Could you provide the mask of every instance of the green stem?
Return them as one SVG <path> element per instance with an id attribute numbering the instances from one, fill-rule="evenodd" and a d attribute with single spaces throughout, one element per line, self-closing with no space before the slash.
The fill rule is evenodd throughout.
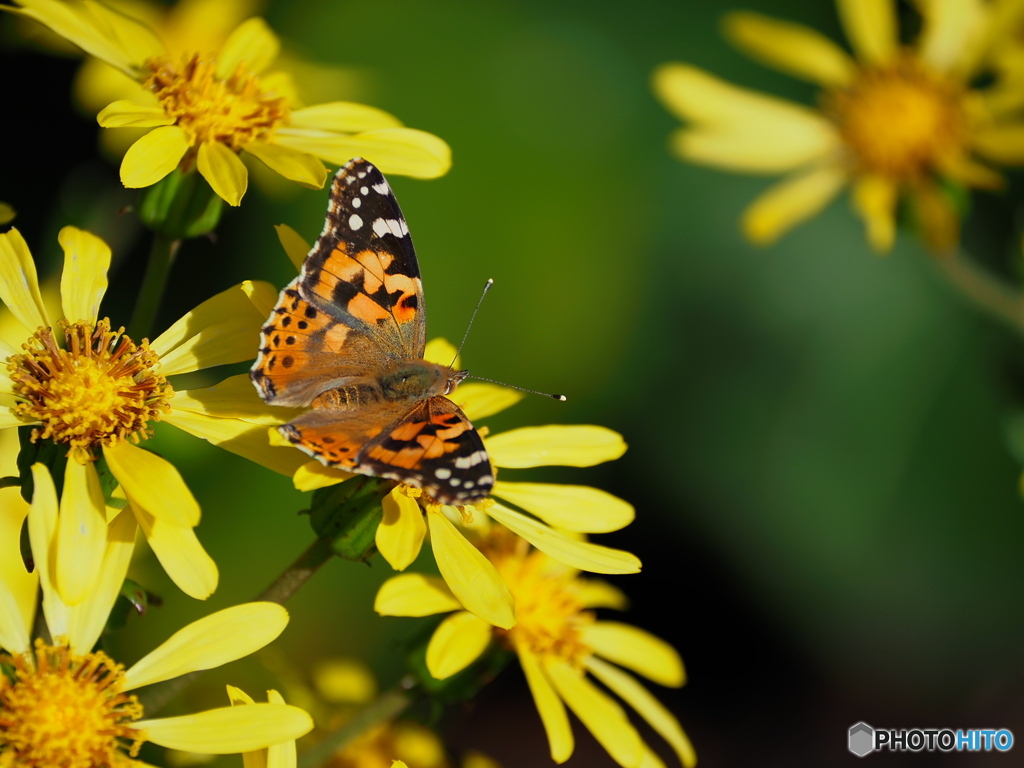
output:
<path id="1" fill-rule="evenodd" d="M 352 719 L 336 730 L 329 734 L 312 748 L 302 754 L 299 759 L 299 768 L 316 768 L 327 763 L 342 748 L 375 726 L 390 721 L 399 715 L 414 702 L 413 682 L 407 678 L 399 687 L 382 693 L 375 700 L 365 707 Z"/>
<path id="2" fill-rule="evenodd" d="M 261 593 L 257 599 L 282 604 L 294 594 L 316 571 L 320 567 L 334 556 L 330 542 L 324 539 L 317 538 L 309 548 L 265 590 Z"/>
<path id="3" fill-rule="evenodd" d="M 155 232 L 154 237 L 145 274 L 130 325 L 130 336 L 137 341 L 142 339 L 151 337 L 155 320 L 164 294 L 171 265 L 181 243 L 180 239 L 172 239 Z"/>
<path id="4" fill-rule="evenodd" d="M 1024 294 L 994 275 L 964 253 L 960 252 L 946 257 L 935 258 L 936 262 L 953 285 L 978 308 L 1018 333 L 1024 334 Z"/>
<path id="5" fill-rule="evenodd" d="M 296 592 L 325 563 L 334 556 L 330 543 L 318 538 L 313 544 L 266 589 L 256 599 L 282 604 Z M 172 699 L 192 684 L 203 671 L 195 671 L 146 689 L 138 695 L 148 716 L 162 709 Z"/>

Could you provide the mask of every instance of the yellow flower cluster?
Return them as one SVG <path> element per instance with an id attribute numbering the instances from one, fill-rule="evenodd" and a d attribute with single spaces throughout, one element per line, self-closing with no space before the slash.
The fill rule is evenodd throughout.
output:
<path id="1" fill-rule="evenodd" d="M 139 529 L 164 569 L 185 595 L 205 600 L 217 589 L 219 571 L 196 537 L 201 508 L 176 466 L 145 445 L 163 422 L 287 476 L 303 492 L 323 488 L 352 477 L 306 457 L 287 443 L 267 439 L 291 414 L 265 405 L 244 373 L 203 388 L 188 389 L 181 376 L 254 359 L 261 327 L 277 301 L 277 290 L 265 283 L 246 281 L 208 299 L 151 339 L 148 334 L 173 256 L 189 228 L 159 230 L 130 331 L 101 312 L 111 267 L 111 248 L 93 233 L 68 225 L 57 236 L 64 258 L 57 301 L 44 294 L 29 247 L 17 228 L 0 233 L 0 464 L 5 478 L 22 486 L 0 490 L 0 768 L 137 766 L 144 743 L 200 754 L 244 753 L 246 764 L 282 768 L 296 765 L 296 739 L 313 730 L 313 717 L 271 689 L 264 704 L 229 685 L 229 706 L 177 717 L 147 718 L 144 687 L 228 663 L 266 647 L 285 629 L 289 614 L 274 601 L 229 607 L 190 624 L 129 667 L 96 648 L 126 579 Z M 567 712 L 571 710 L 623 768 L 662 765 L 618 703 L 592 681 L 596 679 L 649 723 L 688 768 L 695 764 L 695 753 L 677 720 L 626 668 L 666 687 L 684 684 L 683 664 L 672 646 L 642 630 L 596 617 L 595 610 L 626 606 L 618 589 L 580 574 L 633 574 L 642 566 L 634 554 L 589 542 L 587 536 L 620 530 L 635 519 L 631 504 L 595 487 L 514 480 L 514 470 L 548 466 L 590 467 L 620 458 L 627 448 L 621 434 L 596 425 L 544 425 L 490 434 L 483 421 L 518 402 L 522 393 L 491 383 L 470 383 L 450 395 L 482 435 L 498 479 L 489 498 L 462 507 L 444 506 L 416 489 L 392 481 L 376 512 L 375 548 L 389 565 L 402 572 L 417 560 L 427 538 L 441 578 L 405 572 L 384 584 L 375 607 L 383 615 L 422 616 L 446 613 L 426 648 L 426 667 L 436 682 L 452 678 L 492 651 L 512 650 L 523 668 L 557 763 L 569 759 L 575 747 Z M 241 204 L 253 162 L 305 187 L 322 188 L 328 168 L 361 154 L 385 172 L 430 179 L 446 173 L 451 163 L 447 143 L 371 106 L 341 100 L 306 106 L 286 72 L 273 70 L 281 43 L 263 19 L 208 11 L 217 5 L 187 0 L 184 28 L 130 3 L 109 6 L 95 0 L 16 0 L 2 9 L 43 26 L 88 54 L 79 91 L 109 94 L 96 119 L 103 128 L 135 131 L 119 167 L 125 187 L 171 189 L 164 181 L 188 177 L 233 206 Z M 446 766 L 440 742 L 421 730 L 383 723 L 333 754 L 334 765 L 381 765 Z M 295 232 L 282 226 L 278 234 L 297 266 L 310 249 Z M 428 344 L 425 359 L 445 364 L 457 357 L 453 346 L 440 338 Z M 932 136 L 943 152 L 965 146 L 963 125 L 950 123 L 949 135 Z M 471 754 L 465 768 L 495 768 L 492 759 Z M 27 527 L 31 563 L 22 558 L 20 529 Z M 0 203 L 0 225 L 13 219 L 14 209 Z M 834 110 L 856 112 L 837 95 Z M 936 103 L 960 98 L 943 91 Z"/>

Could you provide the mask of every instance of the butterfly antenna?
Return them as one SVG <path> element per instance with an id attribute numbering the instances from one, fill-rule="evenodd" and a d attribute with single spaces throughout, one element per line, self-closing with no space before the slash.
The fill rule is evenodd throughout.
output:
<path id="1" fill-rule="evenodd" d="M 450 367 L 454 366 L 455 360 L 458 358 L 465 343 L 478 311 L 485 297 L 492 286 L 494 281 L 489 278 L 486 282 L 482 292 L 475 307 L 455 356 L 449 366 Z"/>
<path id="2" fill-rule="evenodd" d="M 539 395 L 560 401 L 566 401 L 567 398 L 564 395 L 547 393 L 529 389 L 478 376 L 469 375 L 465 378 L 488 382 L 520 391 L 531 394 Z"/>

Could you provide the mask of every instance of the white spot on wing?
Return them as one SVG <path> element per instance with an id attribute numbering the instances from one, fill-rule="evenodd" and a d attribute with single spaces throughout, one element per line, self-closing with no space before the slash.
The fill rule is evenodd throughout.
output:
<path id="1" fill-rule="evenodd" d="M 442 480 L 450 478 L 451 474 L 451 470 L 446 468 L 437 468 L 434 473 L 437 478 Z"/>
<path id="2" fill-rule="evenodd" d="M 373 189 L 379 193 L 383 195 L 389 194 L 390 190 L 389 186 L 385 180 L 380 183 L 373 185 Z"/>
<path id="3" fill-rule="evenodd" d="M 369 191 L 368 187 L 364 186 L 362 186 L 360 190 L 361 194 L 366 195 L 367 195 Z M 359 177 L 362 178 L 362 176 Z"/>
<path id="4" fill-rule="evenodd" d="M 353 231 L 358 230 L 362 227 L 363 221 L 361 217 L 357 214 L 353 213 L 349 218 L 349 226 Z"/>
<path id="5" fill-rule="evenodd" d="M 352 207 L 357 208 L 361 207 L 361 198 L 357 197 L 355 197 L 352 201 Z"/>
<path id="6" fill-rule="evenodd" d="M 382 237 L 386 234 L 391 234 L 399 238 L 408 233 L 408 228 L 405 224 L 404 220 L 378 218 L 373 223 L 373 231 L 378 237 Z"/>

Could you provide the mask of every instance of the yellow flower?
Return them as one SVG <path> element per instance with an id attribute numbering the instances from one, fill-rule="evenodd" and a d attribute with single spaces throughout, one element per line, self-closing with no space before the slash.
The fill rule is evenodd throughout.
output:
<path id="1" fill-rule="evenodd" d="M 244 752 L 295 739 L 312 729 L 312 719 L 300 708 L 271 703 L 242 709 L 223 708 L 177 717 L 144 720 L 144 710 L 133 690 L 241 658 L 271 643 L 285 628 L 289 616 L 281 606 L 270 603 L 252 603 L 228 608 L 192 623 L 127 669 L 103 652 L 93 651 L 126 575 L 134 544 L 136 521 L 126 510 L 116 514 L 111 523 L 111 535 L 101 559 L 101 575 L 95 586 L 77 606 L 66 605 L 55 588 L 56 566 L 51 555 L 57 544 L 59 522 L 56 489 L 45 465 L 32 466 L 35 491 L 29 517 L 29 535 L 42 594 L 42 608 L 51 641 L 31 640 L 37 587 L 20 580 L 0 579 L 0 647 L 6 651 L 0 660 L 7 673 L 0 677 L 0 765 L 68 768 L 144 766 L 134 758 L 146 740 L 172 749 L 211 754 Z M 21 563 L 17 537 L 0 539 L 0 561 Z M 28 616 L 14 607 L 28 603 L 33 607 Z"/>
<path id="2" fill-rule="evenodd" d="M 264 5 L 256 0 L 180 0 L 171 7 L 146 0 L 115 0 L 107 5 L 145 24 L 157 34 L 171 56 L 180 57 L 191 51 L 215 51 L 220 49 L 232 31 L 245 20 L 259 13 Z M 78 103 L 88 112 L 97 113 L 112 102 L 123 99 L 135 100 L 140 97 L 138 82 L 97 58 L 87 57 L 78 71 L 73 88 Z M 354 73 L 336 67 L 319 65 L 290 56 L 285 52 L 277 59 L 277 65 L 282 71 L 289 72 L 304 98 L 318 100 L 336 98 L 339 93 L 353 94 L 355 79 Z M 122 158 L 126 149 L 147 131 L 143 128 L 112 128 L 101 133 L 102 145 L 113 157 Z M 261 166 L 249 164 L 249 172 L 259 171 Z M 264 177 L 256 173 L 257 184 Z"/>
<path id="3" fill-rule="evenodd" d="M 1024 164 L 1024 121 L 1013 115 L 1021 103 L 1020 94 L 1008 101 L 1005 86 L 974 87 L 988 43 L 1017 11 L 1018 3 L 981 4 L 970 0 L 919 3 L 924 27 L 913 48 L 900 44 L 894 0 L 837 0 L 839 14 L 856 59 L 813 29 L 744 11 L 728 15 L 724 27 L 731 41 L 762 62 L 822 87 L 818 110 L 737 87 L 692 66 L 678 63 L 663 64 L 654 74 L 653 87 L 666 107 L 690 124 L 672 137 L 672 150 L 684 159 L 730 170 L 790 176 L 756 200 L 743 215 L 743 230 L 754 243 L 770 244 L 795 225 L 817 213 L 845 186 L 851 186 L 853 205 L 866 224 L 868 241 L 876 251 L 889 251 L 895 238 L 897 205 L 903 196 L 928 244 L 938 252 L 954 247 L 959 239 L 959 219 L 948 184 L 992 189 L 1003 185 L 1002 175 L 978 159 L 1009 165 Z"/>
<path id="4" fill-rule="evenodd" d="M 593 608 L 625 608 L 625 596 L 605 582 L 580 579 L 576 570 L 560 564 L 499 527 L 480 534 L 480 548 L 501 575 L 514 596 L 518 623 L 509 630 L 494 627 L 467 611 L 443 580 L 419 574 L 402 574 L 384 582 L 377 596 L 374 609 L 382 615 L 421 616 L 452 612 L 436 629 L 427 647 L 426 664 L 432 676 L 444 680 L 471 665 L 496 640 L 517 654 L 548 736 L 552 759 L 559 764 L 571 757 L 575 744 L 564 705 L 573 711 L 618 764 L 627 768 L 662 765 L 633 728 L 622 708 L 588 679 L 588 672 L 628 704 L 673 747 L 681 763 L 689 768 L 696 763 L 694 750 L 675 717 L 620 665 L 663 685 L 678 687 L 686 681 L 681 659 L 670 645 L 639 628 L 616 622 L 596 620 Z"/>
<path id="5" fill-rule="evenodd" d="M 261 18 L 250 18 L 237 26 L 212 58 L 206 50 L 170 51 L 146 25 L 109 7 L 83 0 L 18 0 L 18 7 L 8 9 L 42 23 L 97 58 L 123 72 L 141 86 L 136 99 L 114 101 L 98 113 L 100 126 L 153 128 L 128 149 L 121 166 L 121 179 L 126 187 L 139 188 L 154 185 L 178 166 L 187 171 L 195 167 L 218 195 L 231 205 L 239 205 L 247 185 L 248 173 L 238 153 L 246 152 L 285 178 L 315 189 L 323 186 L 327 172 L 321 160 L 338 164 L 361 154 L 386 172 L 430 179 L 445 173 L 450 165 L 450 151 L 446 143 L 431 134 L 403 127 L 393 116 L 375 108 L 351 102 L 334 102 L 304 107 L 298 101 L 288 75 L 267 71 L 279 53 L 279 40 Z"/>
<path id="6" fill-rule="evenodd" d="M 61 286 L 61 319 L 52 321 L 43 302 L 31 253 L 17 228 L 0 235 L 0 299 L 19 324 L 15 333 L 0 328 L 0 431 L 34 424 L 33 440 L 52 441 L 68 458 L 63 480 L 55 581 L 65 602 L 74 606 L 83 600 L 99 576 L 109 520 L 116 511 L 106 505 L 96 462 L 101 458 L 121 488 L 121 499 L 133 512 L 158 559 L 175 583 L 187 594 L 204 600 L 217 587 L 217 567 L 200 545 L 193 530 L 200 520 L 200 508 L 173 464 L 137 444 L 150 436 L 154 422 L 164 421 L 246 457 L 288 473 L 302 463 L 266 447 L 265 430 L 252 406 L 251 387 L 235 398 L 236 380 L 200 390 L 175 390 L 168 377 L 252 358 L 252 343 L 263 319 L 250 297 L 273 292 L 269 285 L 249 283 L 231 288 L 196 307 L 151 342 L 132 340 L 98 313 L 106 288 L 111 251 L 102 240 L 83 230 L 65 226 L 58 238 L 65 255 Z"/>

